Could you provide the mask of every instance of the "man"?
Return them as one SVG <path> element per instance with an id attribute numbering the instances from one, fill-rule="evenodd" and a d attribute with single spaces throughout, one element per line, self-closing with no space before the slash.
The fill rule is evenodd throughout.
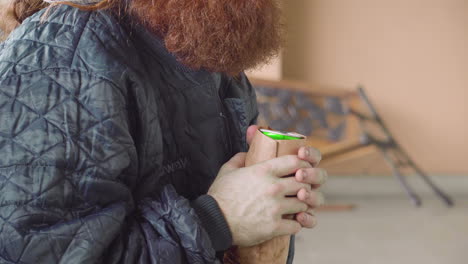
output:
<path id="1" fill-rule="evenodd" d="M 325 172 L 314 167 L 321 158 L 314 148 L 301 148 L 298 154 L 279 158 L 249 167 L 244 167 L 245 153 L 254 131 L 257 112 L 254 91 L 242 71 L 263 62 L 275 54 L 280 46 L 280 23 L 278 7 L 273 0 L 142 0 L 90 2 L 47 3 L 37 0 L 15 0 L 15 17 L 22 23 L 0 47 L 0 201 L 0 261 L 8 263 L 218 263 L 223 251 L 234 245 L 252 246 L 280 235 L 296 234 L 302 227 L 311 228 L 316 224 L 311 210 L 322 202 L 321 195 L 314 189 L 324 182 Z M 295 215 L 295 219 L 283 219 L 283 215 Z M 282 178 L 292 173 L 296 177 Z"/>

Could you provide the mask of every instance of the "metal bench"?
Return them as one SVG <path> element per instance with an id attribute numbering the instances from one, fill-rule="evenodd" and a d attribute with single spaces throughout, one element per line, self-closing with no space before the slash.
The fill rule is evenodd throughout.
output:
<path id="1" fill-rule="evenodd" d="M 420 197 L 409 184 L 402 170 L 408 169 L 420 177 L 448 207 L 454 204 L 451 197 L 442 191 L 414 161 L 394 138 L 366 94 L 364 88 L 360 87 L 353 91 L 345 91 L 312 87 L 304 83 L 289 81 L 268 81 L 256 79 L 250 80 L 257 92 L 259 112 L 259 125 L 269 126 L 277 130 L 294 131 L 308 136 L 311 145 L 321 149 L 324 162 L 345 157 L 352 158 L 352 154 L 362 149 L 371 147 L 380 153 L 415 206 L 421 206 L 422 202 Z"/>

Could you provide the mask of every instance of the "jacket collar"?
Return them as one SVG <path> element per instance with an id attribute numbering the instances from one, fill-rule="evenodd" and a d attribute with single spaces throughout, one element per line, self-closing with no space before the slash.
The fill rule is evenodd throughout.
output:
<path id="1" fill-rule="evenodd" d="M 149 49 L 150 53 L 176 68 L 177 70 L 188 73 L 193 73 L 205 70 L 194 70 L 178 61 L 176 56 L 168 51 L 165 45 L 163 40 L 147 29 L 141 25 L 134 25 L 134 31 L 141 39 Z"/>

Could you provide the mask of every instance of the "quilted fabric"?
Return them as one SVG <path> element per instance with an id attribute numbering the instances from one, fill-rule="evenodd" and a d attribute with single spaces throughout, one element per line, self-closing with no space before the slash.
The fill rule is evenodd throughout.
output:
<path id="1" fill-rule="evenodd" d="M 52 10 L 45 21 L 41 21 L 43 11 L 27 19 L 0 47 L 0 263 L 217 263 L 212 243 L 188 201 L 205 193 L 222 165 L 235 153 L 246 150 L 245 130 L 257 117 L 255 94 L 244 75 L 235 79 L 221 74 L 190 70 L 179 64 L 157 39 L 147 32 L 105 12 L 84 12 L 64 5 Z"/>

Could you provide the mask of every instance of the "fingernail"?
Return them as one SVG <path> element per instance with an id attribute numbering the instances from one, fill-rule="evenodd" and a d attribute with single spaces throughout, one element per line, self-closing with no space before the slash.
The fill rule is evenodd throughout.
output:
<path id="1" fill-rule="evenodd" d="M 318 206 L 320 206 L 324 205 L 325 201 L 324 197 L 322 193 L 318 193 L 317 202 Z"/>
<path id="2" fill-rule="evenodd" d="M 316 156 L 317 160 L 317 164 L 320 160 L 321 162 L 322 156 L 321 151 L 318 149 L 314 149 Z"/>
<path id="3" fill-rule="evenodd" d="M 304 152 L 305 156 L 309 156 L 310 153 L 308 149 L 306 147 Z"/>
<path id="4" fill-rule="evenodd" d="M 296 220 L 299 221 L 303 221 L 304 217 L 302 214 L 296 214 Z"/>
<path id="5" fill-rule="evenodd" d="M 301 182 L 304 180 L 304 177 L 302 173 L 304 172 L 300 171 L 297 176 L 297 180 Z"/>
<path id="6" fill-rule="evenodd" d="M 312 226 L 315 227 L 317 225 L 317 221 L 318 220 L 314 219 L 312 221 Z"/>
<path id="7" fill-rule="evenodd" d="M 320 181 L 319 179 L 320 184 L 324 184 L 326 181 L 328 177 L 328 175 L 327 171 L 322 169 L 321 171 L 320 169 Z"/>
<path id="8" fill-rule="evenodd" d="M 302 170 L 301 172 L 301 176 L 302 176 L 301 180 L 303 180 L 307 177 L 307 173 L 306 170 Z"/>

